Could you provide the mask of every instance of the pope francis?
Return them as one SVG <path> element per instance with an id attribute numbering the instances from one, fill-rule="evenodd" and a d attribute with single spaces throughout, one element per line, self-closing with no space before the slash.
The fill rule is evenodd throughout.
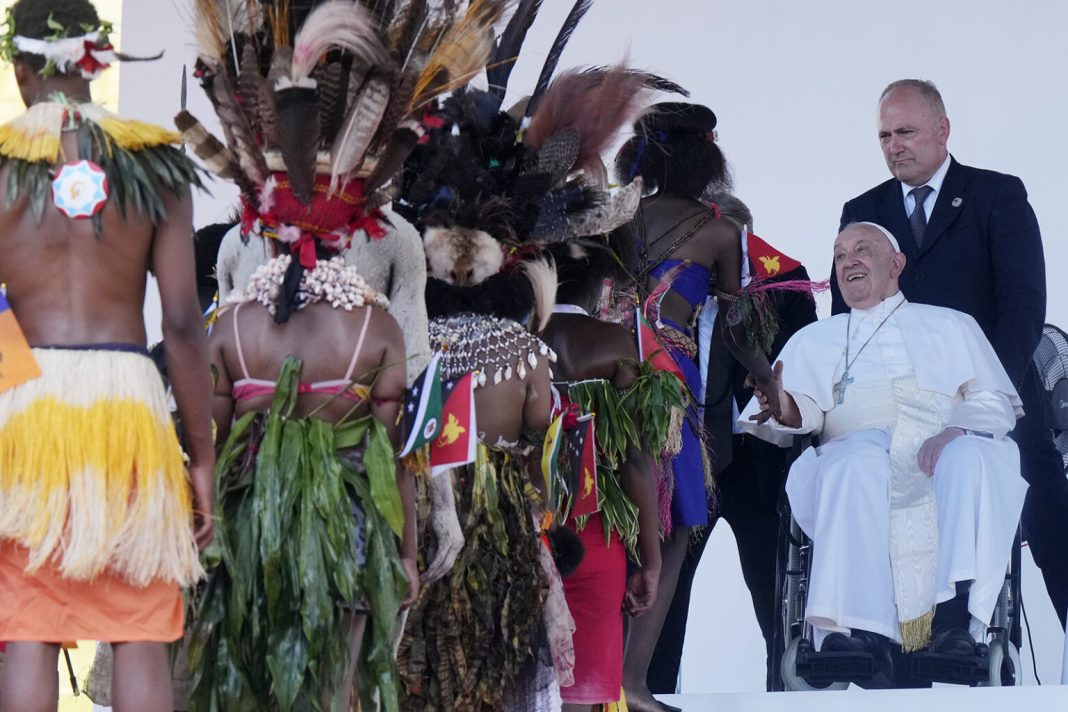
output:
<path id="1" fill-rule="evenodd" d="M 835 274 L 850 312 L 811 324 L 789 339 L 775 368 L 782 417 L 774 420 L 766 411 L 765 395 L 758 391 L 739 420 L 742 427 L 771 440 L 794 434 L 818 434 L 820 446 L 807 449 L 791 468 L 786 487 L 794 517 L 814 544 L 806 615 L 823 650 L 869 650 L 889 661 L 888 640 L 901 644 L 905 652 L 930 647 L 937 652 L 968 654 L 990 619 L 1003 580 L 1026 489 L 1015 444 L 1005 437 L 1022 412 L 1020 399 L 987 339 L 971 316 L 946 308 L 908 303 L 897 284 L 906 259 L 890 232 L 870 222 L 847 226 L 834 243 Z"/>

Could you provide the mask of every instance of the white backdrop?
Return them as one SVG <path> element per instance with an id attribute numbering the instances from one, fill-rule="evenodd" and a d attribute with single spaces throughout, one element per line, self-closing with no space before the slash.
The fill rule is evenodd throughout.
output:
<path id="1" fill-rule="evenodd" d="M 876 99 L 887 82 L 905 77 L 931 78 L 941 88 L 952 124 L 950 150 L 961 162 L 1020 175 L 1027 187 L 1045 237 L 1049 297 L 1046 320 L 1068 326 L 1068 283 L 1056 268 L 1068 255 L 1060 236 L 1068 232 L 1058 176 L 1068 157 L 1068 94 L 1062 74 L 1068 65 L 1068 4 L 1058 0 L 900 0 L 891 4 L 857 0 L 746 0 L 599 0 L 573 38 L 560 66 L 610 63 L 629 55 L 630 64 L 662 73 L 690 89 L 694 100 L 711 106 L 719 117 L 720 142 L 734 169 L 737 194 L 753 208 L 757 232 L 806 265 L 814 277 L 830 274 L 830 250 L 843 202 L 889 177 L 875 138 Z M 693 617 L 683 665 L 683 690 L 689 692 L 754 690 L 763 687 L 762 648 L 726 526 L 714 534 L 695 585 Z M 192 40 L 179 10 L 188 0 L 126 0 L 123 17 L 124 51 L 139 55 L 166 48 L 167 54 L 159 63 L 124 65 L 119 106 L 125 114 L 169 124 L 177 108 L 181 64 L 193 62 Z M 1025 569 L 1025 588 L 1041 676 L 1047 684 L 1059 678 L 1062 636 L 1035 569 Z M 511 99 L 532 89 L 544 55 L 571 5 L 571 0 L 545 0 L 541 16 L 528 38 L 526 55 L 513 71 Z M 235 192 L 216 182 L 212 198 L 197 199 L 197 226 L 222 219 Z M 191 77 L 189 108 L 210 126 L 211 111 Z M 150 334 L 158 334 L 158 307 L 151 303 L 146 310 Z"/>

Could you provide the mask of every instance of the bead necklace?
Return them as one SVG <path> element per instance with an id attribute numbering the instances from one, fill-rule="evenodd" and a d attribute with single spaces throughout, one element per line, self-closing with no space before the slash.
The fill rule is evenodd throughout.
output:
<path id="1" fill-rule="evenodd" d="M 327 260 L 317 260 L 315 268 L 304 272 L 298 290 L 298 309 L 320 302 L 327 302 L 334 308 L 350 311 L 368 304 L 388 309 L 389 303 L 387 298 L 370 287 L 353 266 L 346 263 L 343 257 L 338 256 Z M 232 302 L 256 301 L 266 307 L 270 314 L 275 314 L 275 303 L 281 291 L 285 275 L 292 259 L 291 255 L 279 255 L 256 269 L 244 291 L 228 300 Z"/>
<path id="2" fill-rule="evenodd" d="M 442 351 L 442 376 L 448 380 L 473 372 L 476 387 L 486 386 L 492 377 L 493 385 L 516 376 L 521 380 L 525 380 L 528 364 L 531 371 L 537 368 L 539 354 L 548 358 L 550 363 L 556 363 L 556 355 L 547 345 L 516 322 L 507 319 L 467 313 L 443 318 L 432 319 L 430 323 L 430 341 L 433 349 Z"/>

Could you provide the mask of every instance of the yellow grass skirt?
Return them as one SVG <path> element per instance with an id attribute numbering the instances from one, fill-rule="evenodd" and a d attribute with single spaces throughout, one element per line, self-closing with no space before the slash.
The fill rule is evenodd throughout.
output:
<path id="1" fill-rule="evenodd" d="M 26 574 L 49 568 L 70 581 L 89 581 L 106 574 L 138 588 L 165 581 L 187 587 L 203 575 L 192 533 L 192 500 L 184 465 L 160 376 L 153 362 L 144 353 L 127 351 L 34 348 L 42 376 L 0 394 L 0 540 L 7 539 L 26 550 Z"/>

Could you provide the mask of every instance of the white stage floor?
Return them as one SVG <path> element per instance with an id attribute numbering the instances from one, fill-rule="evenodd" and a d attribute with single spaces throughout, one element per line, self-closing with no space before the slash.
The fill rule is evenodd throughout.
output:
<path id="1" fill-rule="evenodd" d="M 1053 685 L 1010 688 L 986 688 L 938 687 L 934 689 L 870 691 L 852 688 L 845 691 L 818 692 L 726 693 L 699 695 L 670 695 L 658 696 L 662 701 L 680 707 L 686 712 L 806 712 L 810 710 L 824 712 L 924 712 L 929 710 L 941 712 L 1063 712 L 1068 709 L 1068 686 Z"/>

